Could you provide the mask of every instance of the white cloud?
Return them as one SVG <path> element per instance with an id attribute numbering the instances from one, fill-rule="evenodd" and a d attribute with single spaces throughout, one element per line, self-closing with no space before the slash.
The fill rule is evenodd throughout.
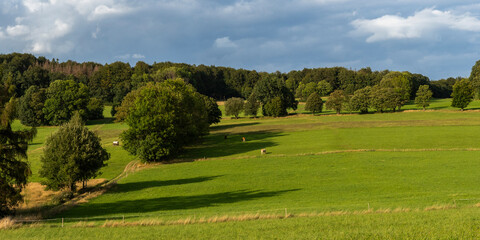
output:
<path id="1" fill-rule="evenodd" d="M 236 48 L 237 46 L 238 45 L 231 41 L 229 37 L 224 37 L 220 38 L 217 38 L 214 43 L 214 46 L 218 48 Z"/>
<path id="2" fill-rule="evenodd" d="M 51 53 L 52 51 L 51 46 L 50 44 L 46 42 L 37 41 L 33 43 L 31 47 L 31 51 L 34 53 Z"/>
<path id="3" fill-rule="evenodd" d="M 98 37 L 100 30 L 97 26 L 93 25 L 92 21 L 96 21 L 113 16 L 120 16 L 134 9 L 125 5 L 123 0 L 65 0 L 61 1 L 57 0 L 22 0 L 17 3 L 2 4 L 12 9 L 20 7 L 24 11 L 19 11 L 15 19 L 15 24 L 4 26 L 0 21 L 0 27 L 4 27 L 4 32 L 0 32 L 0 36 L 5 40 L 2 43 L 4 46 L 8 44 L 17 46 L 24 45 L 23 51 L 31 51 L 38 54 L 45 54 L 67 52 L 73 49 L 74 42 L 90 34 L 94 38 Z"/>
<path id="4" fill-rule="evenodd" d="M 39 0 L 24 0 L 23 3 L 23 4 L 30 13 L 36 12 L 41 10 L 45 7 L 48 7 L 48 2 L 43 2 Z"/>
<path id="5" fill-rule="evenodd" d="M 300 0 L 299 2 L 304 4 L 308 4 L 323 5 L 328 4 L 341 3 L 349 1 L 350 0 Z"/>
<path id="6" fill-rule="evenodd" d="M 8 26 L 6 30 L 7 34 L 10 36 L 15 37 L 22 36 L 28 34 L 29 30 L 29 29 L 27 26 L 23 25 L 17 25 L 13 26 Z"/>
<path id="7" fill-rule="evenodd" d="M 141 54 L 136 53 L 134 54 L 127 54 L 116 56 L 115 58 L 127 61 L 131 59 L 141 59 L 145 58 L 145 56 Z"/>
<path id="8" fill-rule="evenodd" d="M 138 54 L 133 54 L 132 57 L 134 59 L 143 59 L 146 57 L 144 55 L 140 54 L 136 53 Z"/>
<path id="9" fill-rule="evenodd" d="M 367 42 L 372 42 L 393 39 L 398 39 L 421 38 L 430 35 L 435 32 L 442 29 L 447 29 L 467 31 L 480 32 L 480 21 L 479 19 L 468 14 L 456 15 L 449 11 L 442 11 L 431 8 L 428 8 L 421 11 L 417 12 L 412 16 L 405 18 L 394 15 L 387 15 L 374 19 L 358 19 L 350 23 L 356 28 L 356 32 L 371 35 L 367 38 Z"/>
<path id="10" fill-rule="evenodd" d="M 113 15 L 119 15 L 127 13 L 131 11 L 131 9 L 123 6 L 111 6 L 111 7 L 104 5 L 98 5 L 93 11 L 88 18 L 90 20 L 97 20 L 101 18 Z"/>

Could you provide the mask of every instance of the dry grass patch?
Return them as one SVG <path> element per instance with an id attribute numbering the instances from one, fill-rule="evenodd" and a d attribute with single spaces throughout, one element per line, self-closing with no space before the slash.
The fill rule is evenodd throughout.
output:
<path id="1" fill-rule="evenodd" d="M 424 209 L 424 211 L 443 210 L 450 209 L 453 209 L 458 208 L 454 205 L 432 205 L 434 206 L 429 206 Z"/>
<path id="2" fill-rule="evenodd" d="M 10 217 L 5 217 L 7 218 L 0 219 L 0 229 L 9 229 L 16 228 L 21 226 L 22 225 L 18 223 L 17 224 L 15 220 Z"/>

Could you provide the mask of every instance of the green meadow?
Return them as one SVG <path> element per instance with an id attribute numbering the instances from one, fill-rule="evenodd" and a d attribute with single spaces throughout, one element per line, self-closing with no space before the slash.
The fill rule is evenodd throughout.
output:
<path id="1" fill-rule="evenodd" d="M 480 144 L 480 101 L 475 101 L 463 112 L 449 107 L 450 99 L 433 100 L 428 112 L 407 104 L 402 112 L 368 114 L 362 115 L 346 112 L 341 115 L 326 112 L 316 115 L 305 112 L 302 104 L 286 118 L 255 118 L 243 117 L 235 120 L 226 115 L 219 124 L 211 127 L 211 132 L 197 144 L 190 146 L 171 164 L 157 164 L 142 166 L 136 171 L 130 172 L 104 194 L 56 215 L 55 219 L 10 230 L 0 230 L 0 235 L 8 239 L 43 239 L 58 238 L 79 239 L 100 238 L 128 239 L 133 237 L 144 238 L 227 239 L 232 238 L 299 239 L 338 238 L 347 239 L 370 238 L 388 239 L 449 238 L 479 238 L 480 189 L 479 160 Z M 126 165 L 136 159 L 120 147 L 111 144 L 127 126 L 107 118 L 101 121 L 89 122 L 88 126 L 98 133 L 111 157 L 99 178 L 111 179 L 122 173 Z M 41 181 L 38 173 L 44 140 L 57 129 L 50 127 L 39 127 L 37 136 L 29 147 L 29 160 L 33 173 L 31 181 Z M 108 221 L 117 221 L 118 225 L 110 226 Z M 260 149 L 266 149 L 267 154 L 261 155 Z M 64 229 L 59 226 L 63 217 Z M 22 128 L 17 122 L 14 128 Z"/>

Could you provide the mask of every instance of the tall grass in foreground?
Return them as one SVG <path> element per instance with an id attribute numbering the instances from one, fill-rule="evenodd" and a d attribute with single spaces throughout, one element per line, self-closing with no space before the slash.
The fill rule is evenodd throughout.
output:
<path id="1" fill-rule="evenodd" d="M 83 223 L 62 227 L 51 227 L 39 225 L 8 230 L 0 230 L 2 239 L 130 239 L 278 239 L 476 239 L 480 237 L 480 208 L 462 208 L 433 211 L 421 211 L 357 214 L 337 215 L 328 215 L 309 217 L 296 217 L 283 219 L 268 219 L 212 223 L 177 225 L 149 225 L 146 220 L 144 225 L 140 224 L 127 227 L 115 226 L 107 224 L 102 225 L 94 225 Z"/>

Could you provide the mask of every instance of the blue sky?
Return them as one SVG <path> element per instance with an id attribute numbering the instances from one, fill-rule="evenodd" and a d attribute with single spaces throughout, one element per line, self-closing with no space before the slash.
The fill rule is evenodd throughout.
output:
<path id="1" fill-rule="evenodd" d="M 452 76 L 469 76 L 471 68 L 480 57 L 480 4 L 475 1 L 411 0 L 382 1 L 324 0 L 278 0 L 274 1 L 258 0 L 195 1 L 191 0 L 131 0 L 3 0 L 0 4 L 0 53 L 27 52 L 50 58 L 58 58 L 62 61 L 70 60 L 109 63 L 116 61 L 131 62 L 144 61 L 148 63 L 166 61 L 234 67 L 270 72 L 278 70 L 284 72 L 306 68 L 341 66 L 357 70 L 368 66 L 375 70 L 389 69 L 423 74 L 435 80 Z"/>

